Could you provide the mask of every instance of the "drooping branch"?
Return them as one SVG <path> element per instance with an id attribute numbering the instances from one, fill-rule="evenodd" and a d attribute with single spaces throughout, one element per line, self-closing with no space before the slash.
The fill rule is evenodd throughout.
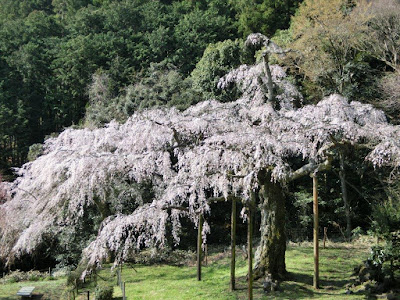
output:
<path id="1" fill-rule="evenodd" d="M 288 175 L 285 179 L 286 182 L 292 181 L 302 177 L 308 175 L 318 172 L 328 170 L 331 168 L 332 158 L 330 155 L 326 160 L 321 163 L 311 162 L 307 164 L 296 170 Z"/>

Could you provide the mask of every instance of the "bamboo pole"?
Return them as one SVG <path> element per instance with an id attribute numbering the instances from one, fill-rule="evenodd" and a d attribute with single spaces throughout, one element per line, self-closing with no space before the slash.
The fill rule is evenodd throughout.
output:
<path id="1" fill-rule="evenodd" d="M 318 239 L 319 223 L 318 218 L 319 220 L 318 205 L 318 181 L 317 174 L 313 174 L 313 202 L 314 224 L 313 238 L 314 242 L 314 270 L 313 287 L 316 289 L 320 288 L 319 287 L 319 252 Z"/>
<path id="2" fill-rule="evenodd" d="M 231 223 L 231 277 L 230 282 L 232 291 L 235 290 L 235 270 L 236 242 L 236 201 L 234 198 L 232 201 Z"/>
<path id="3" fill-rule="evenodd" d="M 203 219 L 201 214 L 199 214 L 198 226 L 198 230 L 197 249 L 197 280 L 200 281 L 201 281 L 201 268 L 202 250 L 202 231 Z"/>
<path id="4" fill-rule="evenodd" d="M 252 221 L 253 223 L 252 208 L 252 204 L 250 204 L 248 208 L 248 299 L 251 300 L 253 299 L 253 270 L 252 263 L 253 265 L 252 256 L 252 248 L 253 230 Z"/>

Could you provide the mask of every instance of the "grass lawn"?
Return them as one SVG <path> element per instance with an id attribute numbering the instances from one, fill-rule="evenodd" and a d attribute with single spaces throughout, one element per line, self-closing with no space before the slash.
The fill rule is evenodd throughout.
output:
<path id="1" fill-rule="evenodd" d="M 122 276 L 126 284 L 126 292 L 128 300 L 139 299 L 243 299 L 247 299 L 247 283 L 245 278 L 247 271 L 246 260 L 239 254 L 237 258 L 237 291 L 233 292 L 229 290 L 230 267 L 229 253 L 223 254 L 217 253 L 209 256 L 210 263 L 202 268 L 202 281 L 196 281 L 196 267 L 181 267 L 164 265 L 150 266 L 136 265 L 135 270 L 126 266 L 123 270 Z M 281 284 L 282 291 L 267 295 L 263 293 L 261 282 L 255 282 L 254 299 L 365 299 L 366 295 L 360 292 L 349 295 L 345 294 L 347 284 L 351 282 L 350 278 L 354 267 L 359 264 L 367 255 L 367 248 L 340 244 L 330 244 L 330 248 L 320 249 L 320 275 L 321 289 L 315 291 L 312 286 L 313 280 L 313 250 L 311 244 L 289 245 L 286 257 L 287 268 L 289 272 L 289 280 Z M 115 287 L 114 294 L 117 298 L 121 296 L 120 288 Z"/>
<path id="2" fill-rule="evenodd" d="M 8 300 L 21 299 L 21 297 L 16 295 L 16 294 L 21 287 L 28 286 L 35 286 L 34 295 L 36 296 L 31 299 L 51 300 L 58 299 L 62 299 L 62 293 L 66 286 L 66 279 L 64 278 L 54 280 L 32 281 L 21 282 L 11 283 L 4 284 L 0 283 L 0 300 Z"/>
<path id="3" fill-rule="evenodd" d="M 193 261 L 191 266 L 151 265 L 135 265 L 133 269 L 127 263 L 123 269 L 122 276 L 126 284 L 127 300 L 144 299 L 165 300 L 170 299 L 247 299 L 247 284 L 246 280 L 247 266 L 241 251 L 237 250 L 237 290 L 232 293 L 229 289 L 230 267 L 229 252 L 222 252 L 211 253 L 208 258 L 208 265 L 202 267 L 202 281 L 196 281 L 196 268 Z M 287 281 L 281 283 L 281 291 L 276 292 L 265 295 L 260 281 L 254 283 L 254 299 L 368 299 L 367 294 L 353 289 L 353 294 L 349 295 L 345 294 L 347 284 L 351 283 L 351 277 L 353 270 L 368 254 L 368 244 L 340 244 L 330 243 L 327 248 L 320 250 L 320 290 L 314 290 L 312 286 L 313 278 L 313 251 L 311 243 L 304 243 L 300 245 L 290 244 L 286 253 L 286 261 L 289 277 Z M 67 300 L 62 294 L 66 288 L 66 278 L 61 279 L 0 284 L 0 300 L 19 299 L 16 294 L 21 286 L 35 286 L 36 299 Z M 94 299 L 94 282 L 81 289 L 77 300 L 87 299 L 85 291 L 90 290 L 90 299 Z M 109 269 L 104 269 L 100 274 L 100 278 L 107 279 L 115 283 L 116 277 L 112 275 Z M 114 299 L 122 299 L 120 287 L 114 287 Z"/>

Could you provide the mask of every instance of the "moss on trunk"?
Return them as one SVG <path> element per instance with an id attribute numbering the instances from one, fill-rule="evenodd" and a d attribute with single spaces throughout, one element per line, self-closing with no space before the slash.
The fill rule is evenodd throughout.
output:
<path id="1" fill-rule="evenodd" d="M 260 174 L 261 187 L 259 192 L 261 215 L 261 227 L 260 225 L 261 237 L 260 244 L 256 251 L 255 255 L 254 278 L 256 279 L 262 277 L 267 273 L 271 274 L 272 278 L 278 280 L 284 279 L 286 275 L 285 257 L 286 245 L 285 222 L 285 199 L 282 187 L 279 182 L 272 182 L 270 174 L 265 172 L 265 173 Z"/>

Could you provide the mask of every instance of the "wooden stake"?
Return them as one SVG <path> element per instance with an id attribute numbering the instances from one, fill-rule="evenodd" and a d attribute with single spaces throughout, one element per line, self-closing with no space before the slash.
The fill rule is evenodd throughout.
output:
<path id="1" fill-rule="evenodd" d="M 252 211 L 252 204 L 250 204 L 248 208 L 248 299 L 251 300 L 253 299 L 253 282 L 252 253 L 252 247 L 253 231 L 252 224 L 253 220 Z"/>
<path id="2" fill-rule="evenodd" d="M 324 227 L 324 231 L 323 244 L 323 249 L 325 249 L 327 237 L 327 227 Z"/>
<path id="3" fill-rule="evenodd" d="M 200 281 L 201 279 L 201 267 L 202 249 L 202 231 L 203 219 L 201 214 L 199 214 L 198 229 L 197 251 L 197 280 Z"/>
<path id="4" fill-rule="evenodd" d="M 314 243 L 314 272 L 313 285 L 315 289 L 319 289 L 319 256 L 318 235 L 319 226 L 318 201 L 318 181 L 317 174 L 313 174 L 313 202 L 314 224 L 314 229 L 313 233 Z"/>
<path id="5" fill-rule="evenodd" d="M 231 291 L 235 290 L 235 270 L 236 242 L 236 201 L 234 198 L 232 201 L 231 223 L 231 276 L 230 281 Z"/>
<path id="6" fill-rule="evenodd" d="M 209 245 L 205 244 L 204 258 L 205 266 L 209 265 L 208 264 L 208 246 Z"/>
<path id="7" fill-rule="evenodd" d="M 123 296 L 123 300 L 126 300 L 126 294 L 125 287 L 126 285 L 124 280 L 123 284 L 123 288 L 122 292 Z"/>

